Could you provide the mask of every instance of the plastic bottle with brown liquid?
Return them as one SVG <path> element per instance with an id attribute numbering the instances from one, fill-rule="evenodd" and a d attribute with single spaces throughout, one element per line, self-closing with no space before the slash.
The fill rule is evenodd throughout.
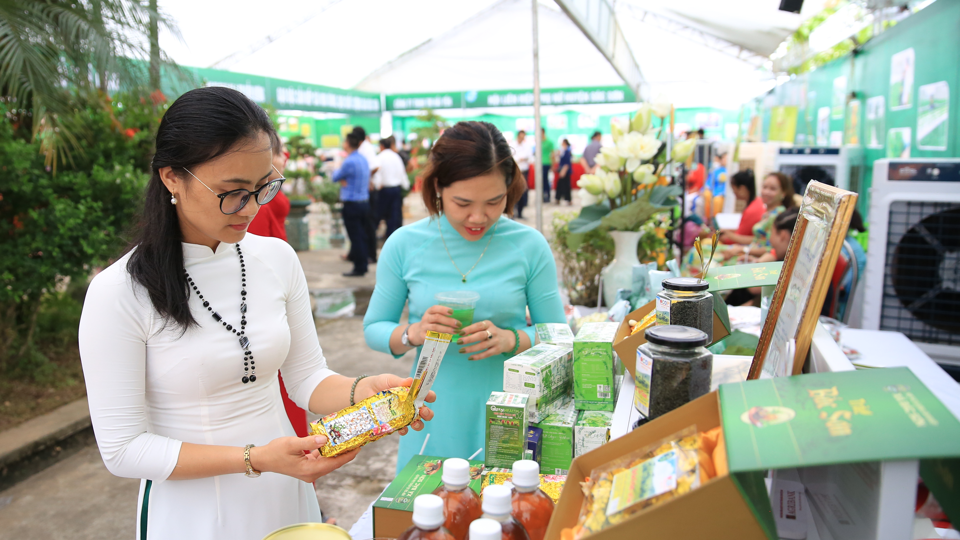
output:
<path id="1" fill-rule="evenodd" d="M 469 525 L 469 536 L 471 540 L 501 540 L 502 529 L 500 523 L 494 520 L 481 518 L 474 521 Z"/>
<path id="2" fill-rule="evenodd" d="M 444 503 L 440 497 L 430 494 L 425 494 L 417 497 L 414 501 L 414 509 L 412 519 L 414 525 L 399 536 L 397 540 L 456 540 L 444 526 Z"/>
<path id="3" fill-rule="evenodd" d="M 491 485 L 484 488 L 482 505 L 483 513 L 482 518 L 490 519 L 499 523 L 501 527 L 501 540 L 531 540 L 523 526 L 511 516 L 511 488 L 500 485 Z M 473 538 L 468 533 L 467 540 Z"/>
<path id="4" fill-rule="evenodd" d="M 540 488 L 540 467 L 535 461 L 527 460 L 514 462 L 513 471 L 512 516 L 523 525 L 531 540 L 543 540 L 551 517 L 555 507 L 553 500 Z"/>
<path id="5" fill-rule="evenodd" d="M 470 466 L 466 460 L 458 458 L 450 458 L 443 462 L 442 483 L 433 493 L 443 499 L 446 518 L 444 526 L 457 540 L 463 540 L 467 535 L 470 523 L 480 518 L 482 513 L 480 496 L 469 487 L 470 477 Z"/>

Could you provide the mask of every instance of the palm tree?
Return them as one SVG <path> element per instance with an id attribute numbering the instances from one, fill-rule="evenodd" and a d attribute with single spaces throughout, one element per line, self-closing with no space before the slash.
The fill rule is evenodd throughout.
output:
<path id="1" fill-rule="evenodd" d="M 102 103 L 109 87 L 122 85 L 127 88 L 159 86 L 159 63 L 171 63 L 161 54 L 156 42 L 158 24 L 174 30 L 157 10 L 155 0 L 146 5 L 138 0 L 0 0 L 0 97 L 15 114 L 14 123 L 25 133 L 39 140 L 48 165 L 55 168 L 58 160 L 70 160 L 71 149 L 81 151 L 85 130 L 75 112 L 88 104 Z"/>

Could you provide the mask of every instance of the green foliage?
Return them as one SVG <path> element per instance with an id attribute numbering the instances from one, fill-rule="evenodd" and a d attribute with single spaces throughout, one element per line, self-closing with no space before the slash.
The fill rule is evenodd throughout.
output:
<path id="1" fill-rule="evenodd" d="M 315 157 L 316 148 L 313 144 L 312 140 L 301 135 L 294 135 L 286 142 L 286 147 L 290 154 L 290 159 L 300 159 L 306 157 Z"/>
<path id="2" fill-rule="evenodd" d="M 567 289 L 572 303 L 576 305 L 596 305 L 598 300 L 600 271 L 612 261 L 614 252 L 614 243 L 611 236 L 601 229 L 595 229 L 582 234 L 571 233 L 570 226 L 576 216 L 572 213 L 555 213 L 553 221 L 554 236 L 552 243 L 554 253 L 560 266 L 563 286 Z"/>
<path id="3" fill-rule="evenodd" d="M 413 132 L 417 134 L 418 138 L 418 142 L 425 140 L 429 140 L 432 148 L 433 143 L 438 139 L 442 131 L 451 126 L 450 123 L 442 116 L 436 113 L 431 109 L 425 109 L 422 114 L 417 116 L 416 119 L 427 124 L 426 126 L 414 128 Z"/>
<path id="4" fill-rule="evenodd" d="M 127 112 L 114 115 L 116 105 L 104 104 L 102 108 L 79 111 L 97 135 L 84 154 L 73 161 L 70 169 L 55 174 L 45 165 L 40 142 L 18 139 L 10 122 L 0 120 L 0 366 L 12 359 L 17 361 L 17 371 L 41 373 L 43 365 L 33 347 L 42 300 L 67 278 L 84 282 L 93 266 L 105 264 L 118 255 L 127 240 L 125 235 L 139 207 L 144 187 L 149 177 L 143 168 L 150 153 L 143 150 L 154 143 L 150 138 L 156 131 L 154 117 L 135 105 Z M 126 128 L 121 120 L 142 123 Z M 0 105 L 0 116 L 7 110 Z"/>
<path id="5" fill-rule="evenodd" d="M 332 213 L 336 204 L 339 200 L 341 187 L 339 183 L 328 181 L 323 181 L 318 183 L 313 184 L 313 196 L 318 200 L 320 200 L 329 206 Z"/>

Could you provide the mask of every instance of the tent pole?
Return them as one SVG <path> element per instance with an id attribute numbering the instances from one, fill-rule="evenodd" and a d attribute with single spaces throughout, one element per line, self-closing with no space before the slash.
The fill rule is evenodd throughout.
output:
<path id="1" fill-rule="evenodd" d="M 532 0 L 533 46 L 533 73 L 534 93 L 535 146 L 534 170 L 535 184 L 535 190 L 536 226 L 537 230 L 543 232 L 543 185 L 546 180 L 543 176 L 542 170 L 543 156 L 543 139 L 541 133 L 540 92 L 539 69 L 538 22 L 538 0 Z"/>

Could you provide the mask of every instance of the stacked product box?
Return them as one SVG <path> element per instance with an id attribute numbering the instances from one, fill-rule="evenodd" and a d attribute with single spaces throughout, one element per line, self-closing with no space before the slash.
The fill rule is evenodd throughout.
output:
<path id="1" fill-rule="evenodd" d="M 527 431 L 526 448 L 524 456 L 524 459 L 535 461 L 539 464 L 541 460 L 542 438 L 543 434 L 542 429 L 534 426 L 530 426 Z"/>
<path id="2" fill-rule="evenodd" d="M 569 325 L 565 323 L 540 323 L 535 325 L 536 333 L 536 340 L 537 344 L 544 343 L 572 348 L 575 337 Z"/>
<path id="3" fill-rule="evenodd" d="M 486 406 L 485 425 L 485 466 L 490 467 L 512 468 L 514 462 L 524 459 L 527 444 L 530 403 L 528 395 L 502 392 L 492 392 Z"/>
<path id="4" fill-rule="evenodd" d="M 565 396 L 569 394 L 572 387 L 573 371 L 573 357 L 571 348 L 541 343 L 504 362 L 503 388 L 504 392 L 530 395 L 530 422 L 540 422 L 560 407 Z"/>
<path id="5" fill-rule="evenodd" d="M 552 474 L 565 475 L 571 464 L 573 457 L 574 429 L 577 419 L 577 412 L 572 403 L 568 401 L 566 405 L 540 422 L 535 425 L 542 430 L 541 457 L 541 474 Z"/>
<path id="6" fill-rule="evenodd" d="M 608 442 L 610 438 L 610 432 L 614 414 L 606 411 L 580 411 L 575 427 L 574 432 L 575 441 L 574 448 L 575 458 L 581 455 L 597 448 Z"/>
<path id="7" fill-rule="evenodd" d="M 575 405 L 577 410 L 595 410 L 613 412 L 616 400 L 617 382 L 616 377 L 623 374 L 623 367 L 613 348 L 613 342 L 620 324 L 613 322 L 586 323 L 576 335 L 573 348 L 574 382 Z"/>

